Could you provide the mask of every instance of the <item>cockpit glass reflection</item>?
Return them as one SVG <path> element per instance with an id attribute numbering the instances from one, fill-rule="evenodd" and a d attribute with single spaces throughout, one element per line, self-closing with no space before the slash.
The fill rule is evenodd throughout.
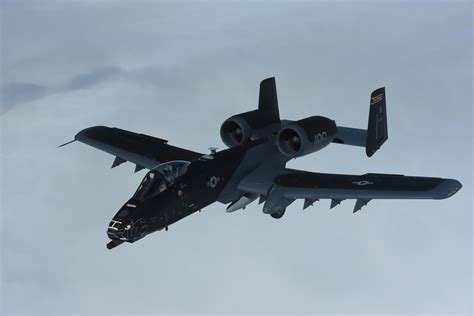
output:
<path id="1" fill-rule="evenodd" d="M 142 181 L 134 196 L 137 200 L 143 200 L 149 198 L 158 194 L 159 193 L 165 191 L 169 187 L 174 184 L 176 180 L 182 176 L 187 172 L 190 162 L 186 161 L 172 161 L 159 165 L 155 168 L 149 172 L 147 174 Z"/>

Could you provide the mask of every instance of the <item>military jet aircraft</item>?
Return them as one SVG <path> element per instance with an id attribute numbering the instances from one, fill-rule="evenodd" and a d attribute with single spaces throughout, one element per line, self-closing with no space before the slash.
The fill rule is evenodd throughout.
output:
<path id="1" fill-rule="evenodd" d="M 111 240 L 106 247 L 111 249 L 125 242 L 132 243 L 153 232 L 167 230 L 170 225 L 217 201 L 227 205 L 226 212 L 233 212 L 244 208 L 256 199 L 263 204 L 263 212 L 278 220 L 283 216 L 287 207 L 297 199 L 304 199 L 303 209 L 307 208 L 320 199 L 331 199 L 330 209 L 347 199 L 355 199 L 353 212 L 357 212 L 372 199 L 445 199 L 456 193 L 462 186 L 458 180 L 438 178 L 370 173 L 359 175 L 328 174 L 289 169 L 285 167 L 289 160 L 316 152 L 333 143 L 364 147 L 368 157 L 372 156 L 388 138 L 385 88 L 380 88 L 372 92 L 370 99 L 368 130 L 339 126 L 333 120 L 322 116 L 312 116 L 296 121 L 280 120 L 275 80 L 272 76 L 260 82 L 258 109 L 232 116 L 223 122 L 220 129 L 220 135 L 225 145 L 230 148 L 221 151 L 211 148 L 209 153 L 200 153 L 170 145 L 167 140 L 116 128 L 101 126 L 90 127 L 79 132 L 73 141 L 79 141 L 116 156 L 111 168 L 116 167 L 127 161 L 136 164 L 135 171 L 149 169 L 133 196 L 121 207 L 109 224 L 107 234 Z"/>

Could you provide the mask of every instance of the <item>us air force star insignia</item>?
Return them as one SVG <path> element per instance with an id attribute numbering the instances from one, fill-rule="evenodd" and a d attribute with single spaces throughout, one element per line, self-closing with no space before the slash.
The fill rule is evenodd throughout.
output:
<path id="1" fill-rule="evenodd" d="M 360 180 L 362 181 L 357 181 L 351 182 L 356 185 L 363 186 L 371 184 L 372 184 L 374 183 L 366 180 Z"/>
<path id="2" fill-rule="evenodd" d="M 212 176 L 207 183 L 207 186 L 213 188 L 215 188 L 217 185 L 220 179 L 218 177 L 214 176 Z"/>

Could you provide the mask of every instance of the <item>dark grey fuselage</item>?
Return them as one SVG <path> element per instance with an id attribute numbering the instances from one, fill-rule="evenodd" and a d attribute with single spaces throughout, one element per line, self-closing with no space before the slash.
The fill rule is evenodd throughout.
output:
<path id="1" fill-rule="evenodd" d="M 164 191 L 147 199 L 140 201 L 133 197 L 127 201 L 114 217 L 109 225 L 108 234 L 111 239 L 121 239 L 130 242 L 143 238 L 147 234 L 164 229 L 183 218 L 217 201 L 227 203 L 237 199 L 242 195 L 237 189 L 238 182 L 244 176 L 262 164 L 264 160 L 258 158 L 265 152 L 276 151 L 275 146 L 271 146 L 267 141 L 258 140 L 250 142 L 193 160 L 190 165 L 188 171 L 171 186 Z M 131 229 L 125 230 L 126 225 L 131 225 Z"/>

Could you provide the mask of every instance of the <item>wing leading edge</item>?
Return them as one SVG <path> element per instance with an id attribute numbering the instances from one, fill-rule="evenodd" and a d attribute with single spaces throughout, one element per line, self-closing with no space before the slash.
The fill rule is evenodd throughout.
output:
<path id="1" fill-rule="evenodd" d="M 116 157 L 112 166 L 115 167 L 126 161 L 129 161 L 136 164 L 135 172 L 144 168 L 151 169 L 158 164 L 174 160 L 192 160 L 202 156 L 202 154 L 170 145 L 168 145 L 166 140 L 142 134 L 135 133 L 121 129 L 102 126 L 95 126 L 80 131 L 75 137 L 76 140 L 106 152 Z"/>
<path id="2" fill-rule="evenodd" d="M 358 211 L 372 199 L 444 199 L 450 197 L 460 190 L 462 186 L 458 180 L 450 179 L 384 174 L 344 175 L 306 172 L 297 170 L 286 169 L 270 182 L 262 180 L 262 174 L 251 174 L 240 183 L 238 187 L 242 191 L 260 194 L 268 199 L 273 192 L 279 195 L 271 198 L 280 202 L 275 204 L 287 204 L 297 199 L 305 199 L 305 208 L 320 199 L 331 199 L 331 209 L 346 199 L 357 199 L 353 212 Z M 271 213 L 272 210 L 264 206 L 264 213 Z"/>

